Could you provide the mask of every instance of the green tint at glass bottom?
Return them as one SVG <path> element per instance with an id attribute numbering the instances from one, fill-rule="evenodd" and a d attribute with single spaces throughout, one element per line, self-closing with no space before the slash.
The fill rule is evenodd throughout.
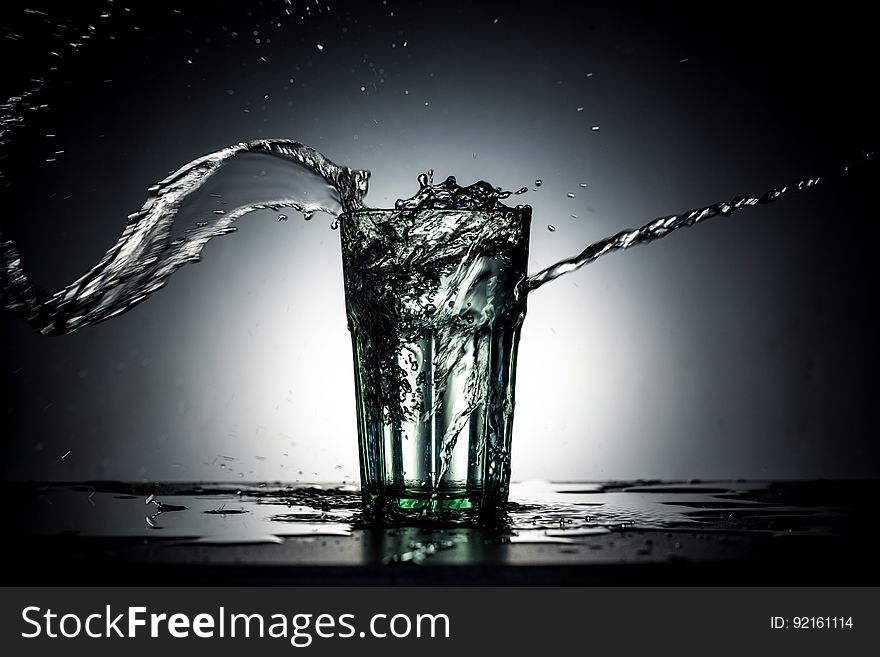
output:
<path id="1" fill-rule="evenodd" d="M 410 521 L 427 522 L 478 523 L 485 519 L 495 518 L 504 514 L 506 507 L 506 495 L 488 495 L 484 492 L 447 491 L 431 494 L 424 491 L 396 490 L 386 489 L 380 492 L 365 490 L 363 495 L 365 515 L 365 519 L 372 522 L 406 523 Z"/>
<path id="2" fill-rule="evenodd" d="M 430 499 L 408 498 L 397 498 L 398 509 L 408 509 L 425 510 L 433 512 L 448 509 L 470 509 L 475 507 L 474 503 L 468 498 L 454 499 Z"/>

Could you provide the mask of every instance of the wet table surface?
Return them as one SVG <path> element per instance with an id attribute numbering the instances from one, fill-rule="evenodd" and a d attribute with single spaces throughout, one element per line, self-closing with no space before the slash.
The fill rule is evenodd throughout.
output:
<path id="1" fill-rule="evenodd" d="M 6 518 L 6 551 L 19 567 L 5 569 L 5 584 L 200 584 L 404 585 L 729 584 L 877 584 L 880 579 L 875 563 L 877 482 L 820 480 L 801 482 L 733 481 L 560 483 L 526 482 L 513 485 L 504 522 L 494 527 L 415 525 L 376 527 L 360 521 L 360 492 L 353 486 L 285 486 L 281 484 L 127 484 L 116 482 L 3 484 L 7 500 L 16 500 Z"/>

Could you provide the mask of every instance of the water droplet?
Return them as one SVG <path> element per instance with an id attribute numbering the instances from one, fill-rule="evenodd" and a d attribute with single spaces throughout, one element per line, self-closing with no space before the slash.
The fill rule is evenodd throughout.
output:
<path id="1" fill-rule="evenodd" d="M 337 230 L 339 226 L 339 220 L 340 219 L 336 218 L 331 222 L 330 226 L 331 230 Z"/>
<path id="2" fill-rule="evenodd" d="M 555 232 L 556 228 L 554 225 L 551 224 L 547 226 L 548 231 L 553 232 Z"/>

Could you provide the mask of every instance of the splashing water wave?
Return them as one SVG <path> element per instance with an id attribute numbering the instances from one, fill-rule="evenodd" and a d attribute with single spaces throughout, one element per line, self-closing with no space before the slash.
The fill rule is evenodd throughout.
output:
<path id="1" fill-rule="evenodd" d="M 140 210 L 130 216 L 121 237 L 87 273 L 63 289 L 51 295 L 34 285 L 25 273 L 20 255 L 12 241 L 0 238 L 0 297 L 6 310 L 16 314 L 46 335 L 62 334 L 107 320 L 130 309 L 164 286 L 170 276 L 186 263 L 199 261 L 202 250 L 210 239 L 235 231 L 234 222 L 243 215 L 257 210 L 291 208 L 301 211 L 307 217 L 318 210 L 338 216 L 340 210 L 351 211 L 362 207 L 362 200 L 367 191 L 369 172 L 339 166 L 312 148 L 291 140 L 261 140 L 237 144 L 193 160 L 150 188 L 148 198 Z M 284 160 L 318 174 L 338 195 L 338 202 L 308 200 L 305 196 L 276 198 L 237 207 L 229 211 L 217 211 L 176 237 L 171 231 L 183 203 L 195 194 L 222 167 L 242 154 L 255 154 Z"/>

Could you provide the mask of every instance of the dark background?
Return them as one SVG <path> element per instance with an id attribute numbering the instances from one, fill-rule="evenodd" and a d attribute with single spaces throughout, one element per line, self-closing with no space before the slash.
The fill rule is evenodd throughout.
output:
<path id="1" fill-rule="evenodd" d="M 867 11 L 839 2 L 819 10 L 784 10 L 765 3 L 664 4 L 614 3 L 261 2 L 188 3 L 178 9 L 149 3 L 4 4 L 0 12 L 3 99 L 48 76 L 39 104 L 2 153 L 1 229 L 18 244 L 33 280 L 54 291 L 90 268 L 115 241 L 150 185 L 192 158 L 241 140 L 268 137 L 299 139 L 341 163 L 374 171 L 367 204 L 382 207 L 415 191 L 417 174 L 430 168 L 468 183 L 482 178 L 509 189 L 545 183 L 522 198 L 535 208 L 530 269 L 537 271 L 596 239 L 660 216 L 833 170 L 877 143 L 876 38 Z M 879 473 L 870 376 L 877 366 L 875 174 L 867 173 L 688 230 L 653 245 L 611 256 L 534 294 L 520 345 L 513 479 L 737 478 L 870 478 Z M 321 216 L 308 223 L 255 214 L 241 221 L 239 233 L 210 244 L 200 266 L 183 268 L 161 292 L 122 318 L 67 336 L 47 339 L 10 316 L 1 316 L 2 471 L 5 479 L 250 480 L 340 481 L 357 478 L 353 392 L 336 233 Z"/>

